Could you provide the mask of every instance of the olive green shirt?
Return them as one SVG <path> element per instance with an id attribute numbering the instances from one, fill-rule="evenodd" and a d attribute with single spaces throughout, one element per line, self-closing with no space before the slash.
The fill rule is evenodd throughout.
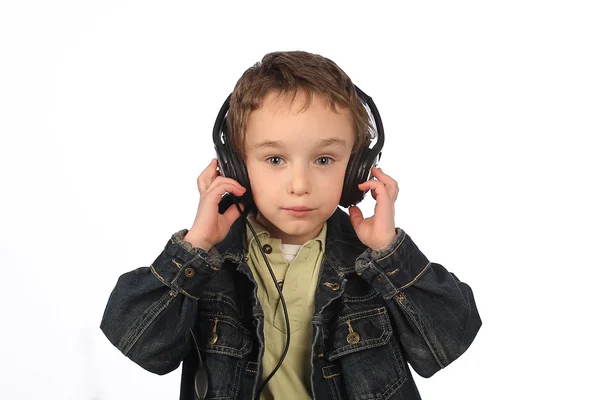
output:
<path id="1" fill-rule="evenodd" d="M 264 389 L 260 400 L 281 399 L 311 399 L 311 379 L 312 319 L 314 312 L 314 299 L 322 257 L 324 252 L 327 224 L 325 222 L 317 237 L 301 245 L 282 244 L 282 239 L 272 238 L 267 230 L 256 221 L 255 214 L 251 213 L 247 218 L 255 231 L 263 248 L 270 246 L 271 253 L 264 252 L 277 280 L 283 284 L 282 290 L 289 316 L 291 337 L 288 351 L 283 363 Z M 263 380 L 267 378 L 278 363 L 285 347 L 286 337 L 285 316 L 278 292 L 250 228 L 246 226 L 248 249 L 248 264 L 257 283 L 257 295 L 264 314 L 265 352 L 263 358 Z M 286 257 L 293 260 L 288 264 Z"/>

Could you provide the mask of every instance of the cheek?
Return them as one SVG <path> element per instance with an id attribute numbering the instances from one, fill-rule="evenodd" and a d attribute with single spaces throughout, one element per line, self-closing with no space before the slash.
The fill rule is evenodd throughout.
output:
<path id="1" fill-rule="evenodd" d="M 246 164 L 246 168 L 249 181 L 253 188 L 256 188 L 261 187 L 261 184 L 264 179 L 260 179 L 261 174 L 254 165 L 250 164 Z"/>
<path id="2" fill-rule="evenodd" d="M 345 169 L 341 170 L 337 170 L 335 174 L 333 174 L 326 179 L 326 184 L 332 189 L 338 190 L 341 191 L 343 187 L 345 176 Z"/>
<path id="3" fill-rule="evenodd" d="M 248 176 L 252 189 L 252 193 L 254 198 L 257 203 L 263 203 L 268 199 L 273 197 L 273 193 L 276 189 L 276 185 L 273 179 L 265 175 L 265 171 L 258 171 L 251 167 L 247 169 L 248 171 Z"/>

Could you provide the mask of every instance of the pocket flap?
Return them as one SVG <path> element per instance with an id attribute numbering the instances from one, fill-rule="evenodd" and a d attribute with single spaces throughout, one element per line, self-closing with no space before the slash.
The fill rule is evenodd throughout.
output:
<path id="1" fill-rule="evenodd" d="M 350 314 L 340 317 L 336 322 L 333 344 L 333 350 L 329 353 L 328 360 L 335 360 L 344 355 L 360 351 L 366 349 L 381 346 L 389 342 L 392 334 L 392 330 L 388 314 L 385 307 L 379 307 L 379 308 Z"/>
<path id="2" fill-rule="evenodd" d="M 199 347 L 200 351 L 210 353 L 227 355 L 237 358 L 241 358 L 248 354 L 252 349 L 252 342 L 250 332 L 240 323 L 235 319 L 229 316 L 212 313 L 200 313 L 198 317 L 197 330 L 199 333 Z"/>

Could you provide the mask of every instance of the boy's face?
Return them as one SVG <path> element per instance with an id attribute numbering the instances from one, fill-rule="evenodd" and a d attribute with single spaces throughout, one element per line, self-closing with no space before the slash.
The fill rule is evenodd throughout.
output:
<path id="1" fill-rule="evenodd" d="M 275 92 L 271 92 L 264 98 L 262 107 L 251 113 L 247 125 L 244 145 L 247 168 L 253 196 L 258 212 L 257 219 L 270 233 L 272 237 L 279 238 L 286 244 L 302 244 L 318 235 L 324 223 L 335 211 L 340 200 L 346 168 L 350 157 L 354 139 L 354 133 L 350 113 L 344 109 L 337 113 L 330 109 L 322 97 L 314 95 L 310 106 L 301 113 L 306 94 L 299 91 L 293 103 L 283 95 L 278 101 Z M 285 208 L 309 207 L 311 211 L 300 214 L 285 209 Z"/>

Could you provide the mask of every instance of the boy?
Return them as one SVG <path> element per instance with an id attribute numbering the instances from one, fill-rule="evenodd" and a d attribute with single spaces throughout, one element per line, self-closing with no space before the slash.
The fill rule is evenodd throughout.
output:
<path id="1" fill-rule="evenodd" d="M 200 200 L 193 226 L 174 233 L 152 265 L 123 274 L 112 291 L 100 327 L 111 342 L 124 354 L 145 369 L 161 375 L 172 371 L 183 361 L 180 399 L 193 399 L 198 371 L 204 371 L 206 398 L 261 399 L 420 399 L 407 362 L 422 377 L 429 377 L 462 355 L 473 341 L 481 325 L 471 288 L 442 266 L 427 259 L 402 229 L 394 227 L 394 203 L 398 194 L 397 182 L 378 168 L 370 170 L 376 180 L 365 180 L 357 188 L 371 192 L 376 201 L 374 216 L 365 219 L 356 205 L 349 208 L 349 215 L 338 209 L 350 156 L 369 144 L 370 122 L 351 80 L 333 61 L 318 55 L 296 51 L 270 53 L 243 74 L 232 92 L 227 120 L 228 141 L 245 165 L 251 189 L 220 173 L 215 158 L 198 178 Z M 250 199 L 238 208 L 229 194 Z M 277 281 L 276 287 L 262 254 L 267 258 Z M 289 332 L 283 316 L 289 314 Z M 277 364 L 285 352 L 283 364 Z"/>

